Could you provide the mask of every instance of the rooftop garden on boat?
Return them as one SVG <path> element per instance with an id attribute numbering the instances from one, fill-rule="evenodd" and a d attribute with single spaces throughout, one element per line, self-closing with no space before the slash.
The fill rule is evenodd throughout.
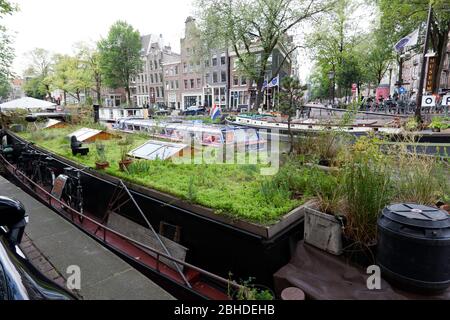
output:
<path id="1" fill-rule="evenodd" d="M 96 162 L 101 158 L 110 164 L 103 172 L 130 182 L 172 195 L 191 203 L 200 205 L 212 209 L 218 214 L 263 225 L 270 225 L 276 223 L 280 218 L 303 204 L 310 198 L 305 190 L 304 194 L 298 192 L 311 174 L 312 169 L 300 167 L 293 167 L 288 164 L 283 165 L 278 174 L 273 176 L 265 176 L 260 174 L 264 164 L 185 164 L 172 161 L 134 159 L 132 164 L 125 171 L 121 170 L 119 163 L 123 156 L 123 144 L 127 145 L 127 152 L 146 144 L 150 138 L 147 132 L 136 132 L 132 133 L 112 132 L 117 137 L 112 139 L 101 142 L 102 148 L 97 148 L 96 143 L 86 144 L 91 151 L 86 155 L 73 155 L 68 137 L 75 132 L 81 130 L 83 126 L 68 125 L 64 128 L 40 130 L 32 130 L 19 133 L 20 137 L 42 148 L 62 157 L 92 168 L 96 168 Z M 293 181 L 297 185 L 294 189 L 287 185 L 286 179 Z M 213 132 L 219 136 L 221 129 L 214 128 Z M 172 141 L 162 134 L 160 140 Z M 230 139 L 230 133 L 225 129 L 225 139 L 227 132 Z M 102 129 L 98 125 L 90 128 Z"/>

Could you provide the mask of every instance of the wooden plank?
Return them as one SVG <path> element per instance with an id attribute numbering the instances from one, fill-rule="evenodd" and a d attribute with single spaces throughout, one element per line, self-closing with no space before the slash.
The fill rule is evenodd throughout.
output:
<path id="1" fill-rule="evenodd" d="M 164 250 L 156 237 L 151 230 L 144 227 L 128 219 L 121 216 L 116 213 L 110 212 L 107 224 L 108 227 L 127 236 L 160 252 L 164 252 Z M 182 261 L 185 261 L 188 249 L 173 241 L 160 235 L 159 236 L 170 253 L 173 257 Z M 176 269 L 175 264 L 169 260 L 161 257 L 161 262 L 175 269 Z M 156 254 L 146 250 L 152 256 L 156 257 Z M 183 266 L 179 266 L 183 271 Z"/>

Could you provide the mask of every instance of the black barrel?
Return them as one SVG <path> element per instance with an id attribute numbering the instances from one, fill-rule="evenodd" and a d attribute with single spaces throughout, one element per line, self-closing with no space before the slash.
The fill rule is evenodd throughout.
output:
<path id="1" fill-rule="evenodd" d="M 378 223 L 378 244 L 377 261 L 385 277 L 416 291 L 442 291 L 450 287 L 450 217 L 447 212 L 430 207 L 413 204 L 395 204 L 384 209 Z"/>

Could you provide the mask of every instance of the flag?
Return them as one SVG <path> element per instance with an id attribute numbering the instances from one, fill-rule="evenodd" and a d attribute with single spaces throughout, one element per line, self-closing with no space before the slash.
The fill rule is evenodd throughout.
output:
<path id="1" fill-rule="evenodd" d="M 218 106 L 214 104 L 213 108 L 211 110 L 210 115 L 212 120 L 216 120 L 217 118 L 221 116 L 221 108 Z"/>
<path id="2" fill-rule="evenodd" d="M 271 81 L 268 86 L 270 88 L 274 87 L 279 86 L 279 75 Z"/>
<path id="3" fill-rule="evenodd" d="M 397 52 L 401 52 L 405 47 L 409 47 L 417 45 L 419 36 L 419 29 L 416 29 L 415 31 L 403 38 L 397 42 L 394 47 Z"/>

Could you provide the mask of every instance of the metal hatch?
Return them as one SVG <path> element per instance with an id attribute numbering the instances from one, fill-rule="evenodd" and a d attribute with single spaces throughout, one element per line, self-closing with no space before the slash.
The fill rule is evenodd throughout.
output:
<path id="1" fill-rule="evenodd" d="M 184 149 L 189 146 L 186 144 L 180 144 L 164 142 L 160 141 L 151 140 L 130 152 L 130 155 L 136 158 L 144 159 L 149 160 L 166 160 L 180 153 Z"/>

